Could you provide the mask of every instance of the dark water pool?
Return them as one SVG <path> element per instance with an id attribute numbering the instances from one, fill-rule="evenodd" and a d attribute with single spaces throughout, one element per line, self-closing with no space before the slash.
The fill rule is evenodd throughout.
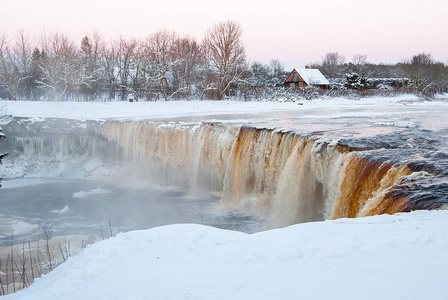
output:
<path id="1" fill-rule="evenodd" d="M 184 191 L 179 189 L 143 188 L 131 188 L 111 182 L 84 180 L 42 180 L 32 185 L 20 185 L 14 188 L 8 181 L 4 181 L 4 188 L 0 190 L 0 218 L 12 220 L 18 220 L 41 227 L 48 226 L 53 229 L 53 235 L 68 234 L 90 234 L 101 238 L 102 235 L 109 237 L 111 229 L 113 234 L 134 230 L 179 223 L 194 223 L 208 225 L 226 229 L 248 232 L 254 232 L 261 222 L 239 212 L 222 211 L 216 208 L 218 197 L 208 194 L 191 197 Z M 35 239 L 42 237 L 42 229 L 22 235 L 14 236 L 14 240 Z M 11 239 L 11 232 L 0 232 L 0 246 L 8 243 Z"/>

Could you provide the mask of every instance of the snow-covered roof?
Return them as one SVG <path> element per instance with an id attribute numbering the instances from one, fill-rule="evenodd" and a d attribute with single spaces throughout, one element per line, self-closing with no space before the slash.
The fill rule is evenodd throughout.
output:
<path id="1" fill-rule="evenodd" d="M 318 69 L 295 69 L 298 73 L 308 85 L 327 85 L 331 84 L 329 82 Z"/>

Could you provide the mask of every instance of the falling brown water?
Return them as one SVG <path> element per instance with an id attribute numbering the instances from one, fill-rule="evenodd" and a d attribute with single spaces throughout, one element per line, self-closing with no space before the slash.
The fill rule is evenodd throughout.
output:
<path id="1" fill-rule="evenodd" d="M 116 142 L 123 156 L 130 167 L 124 175 L 144 179 L 156 180 L 164 184 L 172 184 L 188 187 L 193 194 L 213 191 L 221 193 L 221 206 L 228 208 L 248 211 L 259 217 L 267 219 L 270 227 L 279 227 L 301 222 L 348 217 L 359 217 L 385 213 L 394 213 L 409 210 L 410 202 L 405 193 L 397 192 L 408 178 L 417 178 L 421 176 L 432 176 L 428 173 L 414 170 L 405 162 L 392 162 L 376 160 L 374 155 L 365 156 L 362 151 L 353 151 L 336 143 L 298 135 L 287 131 L 205 123 L 157 123 L 145 121 L 110 121 L 105 124 L 104 135 L 111 141 Z"/>
<path id="2" fill-rule="evenodd" d="M 345 168 L 340 186 L 340 194 L 332 213 L 331 218 L 366 216 L 387 213 L 394 213 L 402 211 L 407 205 L 406 199 L 399 199 L 402 201 L 392 201 L 387 197 L 387 191 L 397 183 L 403 177 L 411 174 L 412 172 L 406 165 L 400 166 L 393 166 L 388 163 L 379 163 L 359 156 L 355 153 L 350 153 L 346 158 Z"/>

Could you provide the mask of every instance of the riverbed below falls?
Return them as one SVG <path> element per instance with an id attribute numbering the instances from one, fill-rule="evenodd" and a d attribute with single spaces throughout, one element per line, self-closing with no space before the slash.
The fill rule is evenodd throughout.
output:
<path id="1" fill-rule="evenodd" d="M 0 195 L 0 245 L 6 245 L 11 240 L 40 239 L 42 226 L 51 226 L 56 235 L 71 234 L 103 235 L 176 223 L 200 223 L 226 229 L 253 232 L 303 222 L 343 217 L 352 217 L 400 211 L 447 208 L 448 199 L 448 108 L 444 106 L 427 107 L 407 105 L 404 101 L 401 107 L 358 107 L 268 112 L 253 114 L 210 114 L 205 116 L 119 118 L 91 121 L 51 118 L 3 117 L 1 125 L 7 138 L 0 142 L 0 153 L 9 152 L 0 168 L 4 180 Z M 350 178 L 357 178 L 357 185 L 343 191 L 356 180 Z"/>

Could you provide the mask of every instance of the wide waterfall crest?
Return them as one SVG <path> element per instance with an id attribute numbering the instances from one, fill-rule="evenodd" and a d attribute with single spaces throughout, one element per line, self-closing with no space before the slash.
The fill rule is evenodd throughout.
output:
<path id="1" fill-rule="evenodd" d="M 111 141 L 116 142 L 126 161 L 132 166 L 126 175 L 158 181 L 163 184 L 184 186 L 189 188 L 192 193 L 213 192 L 220 192 L 222 207 L 249 211 L 259 217 L 267 219 L 272 227 L 286 226 L 294 223 L 344 217 L 354 217 L 380 213 L 402 211 L 403 205 L 385 205 L 386 200 L 385 192 L 393 189 L 403 176 L 409 175 L 412 171 L 405 166 L 398 167 L 388 164 L 380 163 L 360 157 L 355 152 L 348 152 L 334 143 L 300 136 L 294 133 L 280 130 L 208 123 L 160 123 L 145 121 L 110 121 L 105 124 L 104 135 Z"/>

